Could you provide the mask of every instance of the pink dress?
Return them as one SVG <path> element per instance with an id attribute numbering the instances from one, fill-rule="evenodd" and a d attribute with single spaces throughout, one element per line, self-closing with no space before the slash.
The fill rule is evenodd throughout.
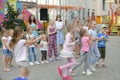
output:
<path id="1" fill-rule="evenodd" d="M 66 38 L 65 36 L 65 41 L 63 47 L 63 49 L 60 53 L 60 57 L 65 58 L 70 58 L 75 56 L 72 54 L 76 53 L 74 52 L 74 48 L 75 42 L 72 41 L 72 38 L 70 33 L 67 33 Z"/>

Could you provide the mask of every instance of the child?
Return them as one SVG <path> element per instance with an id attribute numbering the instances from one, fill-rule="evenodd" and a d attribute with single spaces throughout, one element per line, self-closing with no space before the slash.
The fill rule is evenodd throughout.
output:
<path id="1" fill-rule="evenodd" d="M 78 67 L 84 62 L 85 62 L 85 64 L 84 69 L 82 73 L 88 75 L 92 74 L 93 73 L 89 70 L 90 66 L 89 55 L 89 46 L 91 43 L 92 39 L 90 38 L 89 37 L 87 32 L 88 31 L 83 29 L 80 31 L 81 41 L 82 44 L 81 48 L 81 52 L 80 61 L 76 64 L 74 64 L 76 65 L 69 70 L 72 74 L 74 76 L 75 75 L 74 70 Z"/>
<path id="2" fill-rule="evenodd" d="M 55 60 L 61 60 L 58 58 L 57 47 L 57 37 L 56 39 L 57 30 L 55 26 L 55 22 L 52 20 L 50 21 L 50 25 L 49 25 L 47 30 L 48 34 L 48 55 L 49 57 L 51 62 L 53 62 L 52 55 L 52 51 L 53 51 L 55 56 Z"/>
<path id="3" fill-rule="evenodd" d="M 11 67 L 13 67 L 12 62 L 13 58 L 13 54 L 9 49 L 9 56 L 8 65 Z M 13 29 L 9 29 L 9 33 L 8 42 L 9 44 L 12 39 L 13 34 L 14 30 Z"/>
<path id="4" fill-rule="evenodd" d="M 3 31 L 2 29 L 2 38 L 1 42 L 2 40 L 3 50 L 2 48 L 3 56 L 3 65 L 4 69 L 2 69 L 6 72 L 10 71 L 10 69 L 8 65 L 9 53 L 8 52 L 9 48 L 8 41 L 8 31 L 4 29 Z"/>
<path id="5" fill-rule="evenodd" d="M 16 27 L 14 31 L 12 41 L 11 39 L 10 45 L 9 45 L 12 50 L 13 50 L 14 54 L 15 60 L 20 68 L 20 72 L 21 70 L 20 74 L 21 78 L 25 79 L 26 78 L 27 78 L 30 72 L 28 68 L 28 65 L 27 54 L 28 56 L 27 51 L 27 47 L 25 46 L 28 46 L 32 44 L 33 44 L 41 38 L 39 36 L 39 38 L 27 40 L 23 39 L 24 33 L 24 29 L 23 31 L 22 27 Z M 16 79 L 18 78 L 15 79 L 17 80 L 20 78 Z"/>
<path id="6" fill-rule="evenodd" d="M 70 23 L 67 28 L 68 28 L 68 33 L 67 33 L 65 38 L 65 42 L 63 46 L 63 49 L 60 54 L 60 57 L 66 58 L 68 61 L 68 63 L 62 66 L 58 66 L 58 72 L 59 74 L 62 78 L 62 80 L 72 80 L 72 79 L 68 74 L 70 67 L 72 67 L 76 62 L 75 58 L 74 60 L 74 54 L 73 56 L 74 52 L 74 48 L 75 44 L 77 41 L 76 39 L 76 41 L 73 39 L 74 35 L 73 27 Z M 63 72 L 62 74 L 63 70 L 65 70 L 64 75 Z"/>
<path id="7" fill-rule="evenodd" d="M 106 25 L 102 25 L 101 31 L 98 33 L 98 39 L 99 37 L 98 44 L 98 48 L 100 52 L 101 56 L 100 58 L 102 61 L 102 67 L 106 67 L 105 62 L 106 48 L 106 41 L 108 41 L 108 35 L 106 33 Z M 99 68 L 99 63 L 98 66 Z M 96 64 L 96 66 L 97 66 L 97 65 Z"/>
<path id="8" fill-rule="evenodd" d="M 97 42 L 98 41 L 97 32 L 95 29 L 96 25 L 96 21 L 94 20 L 93 19 L 90 23 L 90 29 L 88 31 L 89 36 L 92 38 L 92 44 L 90 46 L 90 52 L 89 50 L 90 58 L 91 66 L 91 70 L 95 72 L 96 71 L 95 66 L 95 65 L 98 61 L 100 57 L 100 53 L 98 49 Z"/>
<path id="9" fill-rule="evenodd" d="M 73 20 L 74 31 L 75 29 L 74 33 L 75 31 L 75 36 L 78 41 L 75 45 L 75 47 L 76 57 L 79 58 L 80 56 L 80 51 L 81 43 L 80 38 L 80 34 L 79 34 L 82 27 L 79 21 L 79 17 L 77 16 L 76 15 L 74 22 Z"/>
<path id="10" fill-rule="evenodd" d="M 39 64 L 39 62 L 37 60 L 37 58 L 35 46 L 37 46 L 37 44 L 33 43 L 35 44 L 33 44 L 29 46 L 28 47 L 28 51 L 29 55 L 28 56 L 29 60 L 30 64 L 29 62 L 30 65 L 34 65 L 35 62 L 35 64 Z M 28 28 L 27 31 L 28 32 L 26 36 L 27 40 L 33 39 L 34 37 L 32 34 L 32 28 Z M 32 59 L 32 52 L 33 53 L 34 61 L 35 61 L 33 64 Z"/>
<path id="11" fill-rule="evenodd" d="M 48 47 L 47 38 L 45 34 L 42 34 L 41 36 L 40 49 L 42 56 L 41 62 L 42 64 L 47 63 L 48 63 L 47 58 L 47 49 Z"/>

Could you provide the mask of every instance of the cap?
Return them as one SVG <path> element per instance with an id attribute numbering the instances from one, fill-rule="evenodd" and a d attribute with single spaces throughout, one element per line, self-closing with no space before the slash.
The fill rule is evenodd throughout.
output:
<path id="1" fill-rule="evenodd" d="M 107 25 L 103 24 L 102 26 L 101 24 L 101 28 L 107 28 Z"/>

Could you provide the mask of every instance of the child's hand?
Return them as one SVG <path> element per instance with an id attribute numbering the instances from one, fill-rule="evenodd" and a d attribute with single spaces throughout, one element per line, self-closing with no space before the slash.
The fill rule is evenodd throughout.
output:
<path id="1" fill-rule="evenodd" d="M 38 48 L 38 45 L 35 45 L 36 48 Z"/>
<path id="2" fill-rule="evenodd" d="M 76 41 L 75 39 L 75 43 L 79 42 L 78 38 Z"/>

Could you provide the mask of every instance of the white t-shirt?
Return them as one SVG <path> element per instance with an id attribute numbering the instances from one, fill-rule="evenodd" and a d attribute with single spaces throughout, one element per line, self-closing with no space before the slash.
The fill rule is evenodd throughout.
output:
<path id="1" fill-rule="evenodd" d="M 31 39 L 35 37 L 31 34 L 29 35 L 28 33 L 26 36 L 27 39 Z M 35 45 L 33 44 L 28 47 L 35 47 Z"/>
<path id="2" fill-rule="evenodd" d="M 90 29 L 89 28 L 88 34 L 92 36 L 93 39 L 97 37 L 97 33 L 96 30 Z"/>
<path id="3" fill-rule="evenodd" d="M 12 39 L 12 37 L 10 35 L 8 38 L 8 45 Z"/>
<path id="4" fill-rule="evenodd" d="M 8 38 L 3 36 L 2 38 L 2 42 L 4 40 L 8 41 Z M 3 45 L 3 49 L 7 49 L 5 46 L 5 44 L 1 44 Z"/>
<path id="5" fill-rule="evenodd" d="M 56 27 L 57 29 L 61 29 L 63 26 L 63 22 L 61 21 L 62 22 L 56 21 Z"/>
<path id="6" fill-rule="evenodd" d="M 48 42 L 46 41 L 41 41 L 40 44 L 42 44 L 42 48 L 40 45 L 40 51 L 47 51 L 48 47 Z"/>
<path id="7" fill-rule="evenodd" d="M 14 53 L 15 60 L 16 62 L 23 61 L 27 61 L 27 47 L 25 46 L 26 40 L 22 39 L 21 40 L 20 39 L 16 45 L 15 44 Z"/>

